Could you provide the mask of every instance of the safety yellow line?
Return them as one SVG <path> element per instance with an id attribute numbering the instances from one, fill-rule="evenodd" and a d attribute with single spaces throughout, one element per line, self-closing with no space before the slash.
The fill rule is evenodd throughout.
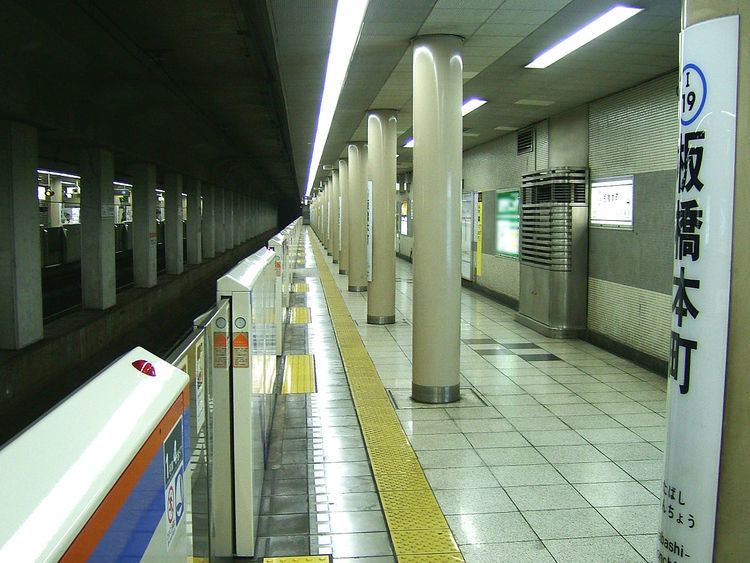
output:
<path id="1" fill-rule="evenodd" d="M 286 355 L 281 390 L 281 394 L 308 393 L 314 393 L 316 389 L 315 378 L 314 360 L 312 355 Z"/>
<path id="2" fill-rule="evenodd" d="M 290 308 L 290 324 L 310 324 L 310 309 L 307 307 L 303 307 L 295 306 Z"/>
<path id="3" fill-rule="evenodd" d="M 399 562 L 413 562 L 417 561 L 443 563 L 464 561 L 444 516 L 429 485 L 419 462 L 404 432 L 375 367 L 366 349 L 340 292 L 317 244 L 312 244 L 313 250 L 350 388 L 394 548 Z"/>
<path id="4" fill-rule="evenodd" d="M 300 556 L 278 557 L 265 557 L 263 560 L 264 563 L 330 563 L 330 558 L 326 555 L 322 556 Z"/>

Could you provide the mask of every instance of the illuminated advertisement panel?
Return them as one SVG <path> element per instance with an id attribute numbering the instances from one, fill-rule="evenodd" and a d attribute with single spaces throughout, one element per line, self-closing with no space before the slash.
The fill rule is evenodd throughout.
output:
<path id="1" fill-rule="evenodd" d="M 519 253 L 519 191 L 513 191 L 511 192 L 498 192 L 496 198 L 496 235 L 495 248 L 496 254 L 517 257 Z"/>

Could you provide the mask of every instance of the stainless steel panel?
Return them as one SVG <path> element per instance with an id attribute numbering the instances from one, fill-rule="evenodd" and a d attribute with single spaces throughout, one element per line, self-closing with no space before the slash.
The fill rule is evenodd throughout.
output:
<path id="1" fill-rule="evenodd" d="M 519 316 L 529 321 L 529 325 L 552 336 L 565 336 L 586 328 L 587 270 L 588 239 L 587 171 L 582 169 L 559 168 L 530 174 L 523 177 L 521 213 L 521 232 Z"/>

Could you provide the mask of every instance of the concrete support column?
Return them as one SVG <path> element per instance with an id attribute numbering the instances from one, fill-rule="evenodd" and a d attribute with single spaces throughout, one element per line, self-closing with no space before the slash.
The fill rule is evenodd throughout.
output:
<path id="1" fill-rule="evenodd" d="M 341 207 L 341 224 L 340 228 L 341 232 L 339 262 L 339 274 L 347 274 L 349 259 L 349 226 L 348 217 L 349 213 L 348 209 L 349 205 L 348 196 L 349 189 L 348 188 L 349 181 L 348 164 L 346 160 L 341 159 L 338 163 L 339 167 L 339 184 Z"/>
<path id="2" fill-rule="evenodd" d="M 43 314 L 42 301 L 39 204 L 37 194 L 38 140 L 36 128 L 16 122 L 0 121 L 0 349 L 19 349 L 43 338 Z"/>
<path id="3" fill-rule="evenodd" d="M 462 37 L 433 35 L 419 37 L 414 40 L 413 74 L 414 108 L 414 160 L 413 203 L 414 207 L 413 288 L 413 352 L 412 399 L 433 404 L 452 402 L 460 399 L 460 332 L 461 302 L 460 246 L 461 242 L 460 219 L 462 165 Z"/>
<path id="4" fill-rule="evenodd" d="M 115 247 L 114 231 L 115 217 L 113 178 L 113 156 L 111 151 L 99 148 L 86 148 L 81 151 L 81 237 L 82 241 L 81 262 L 82 306 L 88 309 L 106 309 L 116 304 Z"/>
<path id="5" fill-rule="evenodd" d="M 747 376 L 747 367 L 750 362 L 750 348 L 747 344 L 747 334 L 750 327 L 750 301 L 746 298 L 750 287 L 750 224 L 746 213 L 750 206 L 750 190 L 748 184 L 750 161 L 747 157 L 750 146 L 750 3 L 743 0 L 683 0 L 683 15 L 682 28 L 724 16 L 739 15 L 739 47 L 738 60 L 734 187 L 710 180 L 718 176 L 710 162 L 726 139 L 714 139 L 711 146 L 711 133 L 726 127 L 724 118 L 704 112 L 700 117 L 700 129 L 713 126 L 706 134 L 705 139 L 695 143 L 703 153 L 703 191 L 691 190 L 689 194 L 705 207 L 714 192 L 734 189 L 733 218 L 726 219 L 732 231 L 731 266 L 728 272 L 723 272 L 729 279 L 729 300 L 725 382 L 713 554 L 713 561 L 750 561 L 750 540 L 748 536 L 745 516 L 750 498 L 750 456 L 750 380 Z M 678 421 L 668 415 L 668 437 L 665 451 L 668 466 L 671 450 L 689 450 L 691 443 L 670 443 L 671 424 L 690 429 L 686 433 L 703 432 L 699 419 L 706 414 L 697 410 L 722 408 L 715 404 L 696 409 L 697 421 L 682 418 Z M 706 99 L 711 103 L 710 97 L 726 86 L 712 81 L 713 64 L 706 68 L 703 62 L 687 59 L 680 64 L 696 63 L 704 69 L 708 83 Z M 706 239 L 706 231 L 720 233 L 711 223 L 711 209 L 704 209 L 700 245 L 716 244 Z M 686 534 L 702 533 L 711 523 L 699 511 L 691 511 L 695 529 L 686 529 Z M 716 346 L 704 351 L 705 340 L 700 339 L 694 355 L 709 354 L 719 359 L 723 351 Z M 696 503 L 695 497 L 703 494 L 695 481 L 694 491 L 683 491 L 683 499 L 688 507 Z M 693 366 L 693 376 L 699 379 L 715 381 L 721 374 L 697 372 Z M 685 514 L 685 507 L 669 499 L 670 509 Z M 698 289 L 693 289 L 690 297 L 699 298 L 702 291 L 712 291 L 704 284 Z M 715 315 L 714 294 L 704 302 L 711 303 L 707 315 Z M 691 385 L 682 397 L 687 399 L 699 389 Z M 683 384 L 683 379 L 669 381 L 671 395 L 674 386 Z M 695 459 L 706 455 L 702 449 L 693 448 Z M 700 173 L 699 165 L 694 172 L 691 165 L 686 177 Z M 700 45 L 700 49 L 712 53 L 713 45 Z M 684 358 L 678 362 L 681 378 L 684 368 Z M 703 394 L 694 398 L 696 406 L 702 400 Z M 702 307 L 696 320 L 702 319 L 704 311 Z M 705 246 L 700 253 L 700 259 L 704 261 Z M 679 78 L 684 89 L 684 72 Z M 674 557 L 675 562 L 684 560 Z"/>
<path id="6" fill-rule="evenodd" d="M 49 227 L 60 227 L 62 224 L 62 212 L 63 192 L 64 190 L 61 179 L 57 178 L 51 181 L 50 189 L 52 193 L 49 199 L 48 207 L 49 223 Z"/>
<path id="7" fill-rule="evenodd" d="M 388 109 L 368 111 L 368 157 L 367 172 L 368 182 L 372 182 L 371 194 L 372 200 L 372 259 L 368 295 L 367 322 L 371 324 L 391 324 L 395 322 L 395 195 L 396 173 L 396 111 Z"/>
<path id="8" fill-rule="evenodd" d="M 241 195 L 237 192 L 233 192 L 233 206 L 232 204 L 233 212 L 233 242 L 235 247 L 239 245 L 241 241 L 241 237 L 240 236 L 242 220 L 241 205 Z"/>
<path id="9" fill-rule="evenodd" d="M 201 229 L 202 231 L 202 257 L 205 259 L 211 259 L 215 257 L 215 190 L 213 185 L 205 185 L 202 190 L 203 192 L 203 208 Z"/>
<path id="10" fill-rule="evenodd" d="M 157 223 L 156 218 L 158 203 L 156 188 L 156 166 L 151 163 L 137 163 L 130 168 L 133 179 L 132 197 L 133 201 L 133 255 L 134 283 L 136 287 L 146 288 L 155 286 L 157 282 Z"/>
<path id="11" fill-rule="evenodd" d="M 188 178 L 186 187 L 187 199 L 187 263 L 195 265 L 202 263 L 202 226 L 201 203 L 201 180 L 194 178 Z"/>
<path id="12" fill-rule="evenodd" d="M 337 264 L 339 260 L 340 250 L 340 236 L 341 232 L 340 223 L 340 194 L 339 171 L 333 169 L 331 180 L 331 215 L 332 219 L 331 224 L 331 250 L 333 263 Z"/>
<path id="13" fill-rule="evenodd" d="M 348 277 L 348 291 L 353 292 L 362 292 L 367 290 L 367 238 L 366 225 L 367 203 L 367 145 L 363 143 L 353 143 L 348 145 L 347 152 L 348 156 L 349 220 L 349 254 Z"/>
<path id="14" fill-rule="evenodd" d="M 225 201 L 226 191 L 222 188 L 214 186 L 214 191 L 215 213 L 214 217 L 215 229 L 215 249 L 216 253 L 223 253 L 226 249 L 225 224 Z"/>
<path id="15" fill-rule="evenodd" d="M 166 273 L 174 275 L 179 275 L 184 271 L 183 253 L 183 227 L 182 204 L 183 179 L 181 174 L 167 171 L 164 175 L 165 219 L 165 241 Z"/>
<path id="16" fill-rule="evenodd" d="M 234 208 L 235 200 L 235 193 L 230 190 L 225 190 L 224 207 L 225 239 L 227 249 L 231 249 L 235 246 L 234 231 L 234 216 L 235 212 Z"/>
<path id="17" fill-rule="evenodd" d="M 244 233 L 244 240 L 247 241 L 252 238 L 251 227 L 252 229 L 252 222 L 251 217 L 252 213 L 251 200 L 249 197 L 245 197 L 244 200 L 245 210 Z"/>

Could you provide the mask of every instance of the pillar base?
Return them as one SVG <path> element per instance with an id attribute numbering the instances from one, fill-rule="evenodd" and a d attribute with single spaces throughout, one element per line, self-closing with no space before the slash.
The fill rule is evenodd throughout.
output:
<path id="1" fill-rule="evenodd" d="M 383 315 L 367 315 L 367 323 L 370 324 L 380 325 L 391 324 L 395 324 L 395 315 L 391 315 L 387 316 Z"/>
<path id="2" fill-rule="evenodd" d="M 348 286 L 348 291 L 351 292 L 363 292 L 367 291 L 367 287 L 366 285 L 364 286 Z"/>
<path id="3" fill-rule="evenodd" d="M 340 268 L 338 273 L 341 275 L 345 275 L 347 274 L 347 270 L 346 269 L 342 269 Z"/>
<path id="4" fill-rule="evenodd" d="M 460 400 L 460 384 L 449 386 L 425 386 L 412 383 L 412 391 L 411 398 L 415 401 L 423 403 L 437 404 L 450 403 Z"/>

